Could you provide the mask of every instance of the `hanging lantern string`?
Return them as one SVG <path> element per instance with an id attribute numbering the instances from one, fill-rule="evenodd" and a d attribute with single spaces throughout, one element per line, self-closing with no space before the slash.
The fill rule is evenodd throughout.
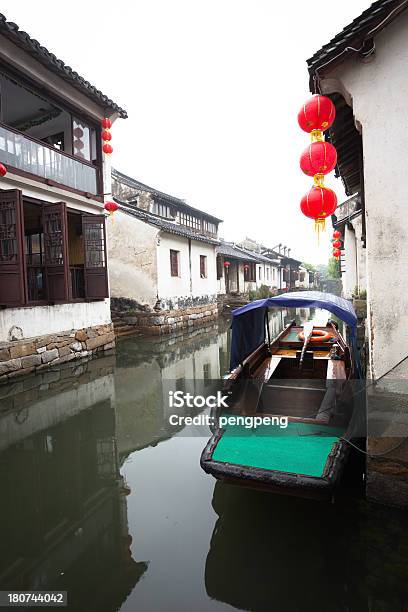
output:
<path id="1" fill-rule="evenodd" d="M 300 167 L 305 174 L 313 177 L 314 184 L 308 193 L 302 198 L 300 207 L 304 215 L 315 220 L 315 229 L 319 246 L 321 233 L 325 229 L 325 221 L 327 217 L 333 214 L 337 206 L 337 198 L 335 192 L 324 185 L 324 176 L 333 170 L 337 162 L 337 153 L 335 147 L 324 139 L 324 131 L 330 128 L 334 121 L 336 113 L 334 104 L 327 96 L 315 95 L 303 105 L 298 114 L 298 122 L 301 129 L 310 134 L 311 144 L 302 154 L 300 161 Z"/>

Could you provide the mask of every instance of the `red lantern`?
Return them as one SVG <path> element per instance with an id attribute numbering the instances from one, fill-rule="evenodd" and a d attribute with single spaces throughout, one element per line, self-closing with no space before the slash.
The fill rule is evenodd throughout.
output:
<path id="1" fill-rule="evenodd" d="M 112 121 L 108 118 L 105 117 L 102 121 L 101 123 L 103 128 L 106 129 L 110 129 L 112 125 Z"/>
<path id="2" fill-rule="evenodd" d="M 303 105 L 298 114 L 298 122 L 301 129 L 310 134 L 313 130 L 326 131 L 333 123 L 336 113 L 334 104 L 328 97 L 320 95 L 315 95 Z"/>
<path id="3" fill-rule="evenodd" d="M 337 153 L 335 147 L 328 142 L 320 141 L 318 142 L 312 142 L 303 152 L 300 159 L 300 167 L 305 174 L 309 176 L 314 176 L 317 174 L 321 174 L 325 175 L 331 172 L 337 164 Z"/>
<path id="4" fill-rule="evenodd" d="M 332 244 L 333 248 L 338 249 L 341 247 L 341 242 L 338 240 L 334 240 Z"/>
<path id="5" fill-rule="evenodd" d="M 102 133 L 102 140 L 105 141 L 110 141 L 112 138 L 111 132 L 108 130 L 104 130 Z"/>
<path id="6" fill-rule="evenodd" d="M 244 266 L 244 270 L 249 270 L 249 266 L 250 268 L 249 264 L 245 264 Z"/>
<path id="7" fill-rule="evenodd" d="M 333 257 L 338 258 L 341 256 L 341 251 L 338 249 L 334 249 L 333 252 Z"/>
<path id="8" fill-rule="evenodd" d="M 229 261 L 225 261 L 224 263 L 224 267 L 228 269 L 230 266 L 231 265 Z"/>
<path id="9" fill-rule="evenodd" d="M 1 162 L 0 164 L 0 176 L 3 177 L 7 174 L 7 169 Z"/>
<path id="10" fill-rule="evenodd" d="M 109 201 L 105 203 L 104 208 L 109 214 L 110 215 L 111 215 L 118 210 L 118 205 L 117 203 L 112 201 Z"/>
<path id="11" fill-rule="evenodd" d="M 336 209 L 337 203 L 337 198 L 335 192 L 326 187 L 313 186 L 308 193 L 303 196 L 300 207 L 304 215 L 317 221 L 322 220 L 333 214 Z"/>
<path id="12" fill-rule="evenodd" d="M 333 238 L 336 239 L 340 239 L 341 237 L 341 232 L 337 230 L 336 229 L 333 233 Z"/>
<path id="13" fill-rule="evenodd" d="M 109 143 L 105 143 L 102 148 L 104 153 L 107 154 L 112 154 L 113 150 L 113 148 Z"/>

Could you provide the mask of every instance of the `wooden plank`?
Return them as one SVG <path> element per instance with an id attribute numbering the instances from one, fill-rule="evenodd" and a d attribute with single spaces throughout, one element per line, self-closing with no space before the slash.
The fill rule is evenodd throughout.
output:
<path id="1" fill-rule="evenodd" d="M 327 366 L 327 380 L 346 380 L 347 376 L 346 375 L 345 365 L 342 360 L 338 360 L 330 359 Z"/>
<path id="2" fill-rule="evenodd" d="M 329 421 L 331 415 L 335 407 L 337 395 L 339 394 L 343 385 L 341 384 L 336 384 L 332 381 L 346 381 L 346 373 L 344 361 L 329 359 L 327 366 L 327 375 L 326 380 L 327 390 L 315 419 L 321 420 L 326 422 Z"/>
<path id="3" fill-rule="evenodd" d="M 267 382 L 281 361 L 282 357 L 273 356 L 267 359 L 254 373 L 253 378 L 259 379 L 263 381 L 263 382 Z"/>

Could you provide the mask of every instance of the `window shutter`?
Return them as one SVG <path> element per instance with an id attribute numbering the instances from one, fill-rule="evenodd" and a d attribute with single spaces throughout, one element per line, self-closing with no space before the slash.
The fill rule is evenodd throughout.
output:
<path id="1" fill-rule="evenodd" d="M 70 297 L 69 269 L 68 252 L 68 241 L 67 218 L 66 204 L 62 202 L 44 205 L 43 212 L 44 252 L 44 259 L 48 300 L 51 302 L 64 302 L 69 301 Z"/>
<path id="2" fill-rule="evenodd" d="M 218 254 L 216 261 L 217 271 L 217 279 L 221 279 L 223 276 L 223 263 L 221 258 Z"/>
<path id="3" fill-rule="evenodd" d="M 85 274 L 85 294 L 87 299 L 103 299 L 109 296 L 108 288 L 107 265 L 106 242 L 105 215 L 82 215 L 82 222 L 84 242 L 85 258 L 84 270 Z"/>
<path id="4" fill-rule="evenodd" d="M 174 250 L 170 250 L 170 264 L 171 276 L 179 276 L 179 252 Z"/>
<path id="5" fill-rule="evenodd" d="M 25 302 L 25 280 L 24 251 L 23 238 L 24 234 L 22 192 L 19 190 L 5 190 L 0 193 L 0 305 L 5 306 L 22 306 Z"/>

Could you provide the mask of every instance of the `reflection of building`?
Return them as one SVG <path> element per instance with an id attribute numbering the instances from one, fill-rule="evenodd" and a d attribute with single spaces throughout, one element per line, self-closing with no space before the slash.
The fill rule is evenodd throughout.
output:
<path id="1" fill-rule="evenodd" d="M 2 552 L 0 558 L 0 589 L 67 590 L 70 605 L 77 610 L 95 609 L 104 610 L 118 609 L 147 568 L 147 564 L 133 561 L 130 551 L 131 539 L 127 529 L 126 491 L 119 473 L 116 446 L 116 429 L 114 404 L 113 365 L 106 358 L 87 363 L 90 368 L 85 371 L 65 370 L 62 378 L 47 383 L 36 378 L 28 390 L 18 389 L 1 400 L 2 415 L 0 421 L 2 448 L 0 456 L 0 488 L 3 496 L 0 511 L 0 536 Z M 60 405 L 60 412 L 54 413 L 55 405 Z"/>
<path id="2" fill-rule="evenodd" d="M 271 610 L 271 601 L 276 610 L 314 610 L 318 601 L 320 609 L 366 609 L 362 604 L 360 565 L 356 570 L 357 556 L 350 550 L 349 537 L 344 538 L 344 516 L 335 521 L 338 528 L 333 534 L 333 518 L 331 513 L 320 513 L 316 504 L 306 500 L 298 500 L 294 504 L 292 499 L 216 482 L 212 504 L 218 516 L 211 540 L 205 568 L 205 585 L 208 596 L 240 610 Z M 333 539 L 328 543 L 327 532 L 332 533 Z M 334 600 L 337 607 L 332 606 Z"/>
<path id="3" fill-rule="evenodd" d="M 401 579 L 401 568 L 405 568 L 408 540 L 405 514 L 382 507 L 366 507 L 350 497 L 323 510 L 320 502 L 284 497 L 216 482 L 211 505 L 218 516 L 211 539 L 205 567 L 205 585 L 208 596 L 240 610 L 329 610 L 336 612 L 347 610 L 405 610 L 408 593 L 407 581 Z"/>
<path id="4" fill-rule="evenodd" d="M 113 343 L 108 293 L 105 223 L 103 194 L 111 192 L 110 163 L 102 152 L 101 119 L 107 115 L 113 121 L 119 117 L 126 117 L 126 112 L 15 25 L 0 17 L 0 79 L 1 97 L 0 162 L 6 166 L 7 172 L 0 180 L 0 343 L 0 377 L 15 376 L 17 371 L 24 374 L 47 364 L 82 357 Z M 82 334 L 77 339 L 68 335 L 78 331 Z M 57 340 L 54 335 L 68 332 Z"/>
<path id="5" fill-rule="evenodd" d="M 177 428 L 170 426 L 169 419 L 170 414 L 177 413 L 178 409 L 170 409 L 168 395 L 170 390 L 181 390 L 192 393 L 197 393 L 220 378 L 220 374 L 224 374 L 228 368 L 226 349 L 228 345 L 228 323 L 221 320 L 209 327 L 197 329 L 195 333 L 184 336 L 154 342 L 150 339 L 140 340 L 136 343 L 132 340 L 122 340 L 115 373 L 115 391 L 117 403 L 117 432 L 118 450 L 121 458 L 130 452 L 159 442 L 172 436 L 177 432 Z"/>

